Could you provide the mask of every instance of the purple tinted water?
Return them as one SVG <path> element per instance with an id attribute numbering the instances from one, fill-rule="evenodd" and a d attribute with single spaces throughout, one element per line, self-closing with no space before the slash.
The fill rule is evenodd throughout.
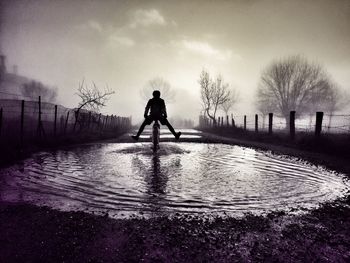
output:
<path id="1" fill-rule="evenodd" d="M 108 143 L 104 144 L 85 145 L 67 150 L 61 150 L 36 154 L 22 163 L 0 171 L 1 175 L 0 198 L 6 201 L 24 201 L 40 205 L 46 205 L 63 210 L 81 210 L 100 213 L 108 212 L 110 216 L 121 217 L 133 214 L 142 214 L 154 216 L 179 212 L 196 213 L 213 212 L 239 216 L 246 212 L 261 213 L 273 210 L 287 210 L 291 208 L 315 208 L 321 202 L 335 199 L 345 194 L 350 188 L 345 176 L 295 159 L 242 147 L 219 144 L 171 143 L 161 143 L 161 149 L 157 154 L 153 154 L 149 143 Z"/>

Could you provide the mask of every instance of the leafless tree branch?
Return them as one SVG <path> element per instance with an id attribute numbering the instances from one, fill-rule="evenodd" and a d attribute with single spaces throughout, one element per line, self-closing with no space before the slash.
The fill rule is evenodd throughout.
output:
<path id="1" fill-rule="evenodd" d="M 140 91 L 141 98 L 145 101 L 146 101 L 152 96 L 152 92 L 155 90 L 159 90 L 161 93 L 161 97 L 168 103 L 173 103 L 175 100 L 176 94 L 174 90 L 172 88 L 169 82 L 168 82 L 162 78 L 157 77 L 150 80 L 149 80 L 146 84 Z"/>
<path id="2" fill-rule="evenodd" d="M 110 90 L 108 86 L 106 86 L 106 87 L 103 91 L 98 88 L 94 82 L 92 82 L 92 86 L 89 86 L 85 84 L 84 79 L 79 85 L 76 95 L 80 97 L 81 101 L 79 103 L 77 110 L 78 113 L 82 108 L 90 110 L 97 112 L 103 107 L 106 106 L 106 102 L 109 100 L 111 95 L 115 93 L 114 91 Z"/>
<path id="3" fill-rule="evenodd" d="M 201 98 L 203 109 L 206 115 L 216 123 L 216 114 L 218 109 L 224 104 L 229 102 L 231 97 L 231 92 L 229 89 L 229 84 L 224 82 L 222 76 L 218 75 L 214 81 L 210 78 L 208 71 L 202 70 L 200 75 L 199 82 L 201 90 Z"/>
<path id="4" fill-rule="evenodd" d="M 325 71 L 320 65 L 313 63 L 309 63 L 303 56 L 292 56 L 272 63 L 263 71 L 257 92 L 257 109 L 263 113 L 274 112 L 284 117 L 288 123 L 290 111 L 295 110 L 298 117 L 310 113 L 314 114 L 318 110 L 322 110 L 327 111 L 327 106 L 334 91 L 334 85 Z"/>

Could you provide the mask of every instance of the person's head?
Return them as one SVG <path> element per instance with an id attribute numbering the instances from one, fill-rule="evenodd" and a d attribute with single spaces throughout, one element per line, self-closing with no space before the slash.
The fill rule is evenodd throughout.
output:
<path id="1" fill-rule="evenodd" d="M 159 90 L 154 90 L 152 94 L 154 98 L 160 98 L 161 93 L 160 92 Z"/>

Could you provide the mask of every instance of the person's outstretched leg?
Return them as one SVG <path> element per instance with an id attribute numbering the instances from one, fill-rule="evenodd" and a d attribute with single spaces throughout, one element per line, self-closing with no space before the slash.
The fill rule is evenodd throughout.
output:
<path id="1" fill-rule="evenodd" d="M 174 129 L 167 119 L 164 119 L 162 124 L 165 124 L 171 132 L 175 137 L 177 139 L 179 139 L 181 135 L 181 132 L 176 133 Z"/>
<path id="2" fill-rule="evenodd" d="M 153 121 L 149 119 L 145 119 L 141 125 L 137 133 L 137 135 L 132 135 L 131 137 L 136 140 L 138 140 L 146 125 L 150 124 Z"/>

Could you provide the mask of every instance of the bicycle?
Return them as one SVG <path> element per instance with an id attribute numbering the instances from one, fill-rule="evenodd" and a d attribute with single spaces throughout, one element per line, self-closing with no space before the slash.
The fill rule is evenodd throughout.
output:
<path id="1" fill-rule="evenodd" d="M 159 149 L 160 133 L 160 125 L 158 120 L 155 120 L 153 126 L 152 131 L 152 135 L 153 151 L 155 152 Z"/>

